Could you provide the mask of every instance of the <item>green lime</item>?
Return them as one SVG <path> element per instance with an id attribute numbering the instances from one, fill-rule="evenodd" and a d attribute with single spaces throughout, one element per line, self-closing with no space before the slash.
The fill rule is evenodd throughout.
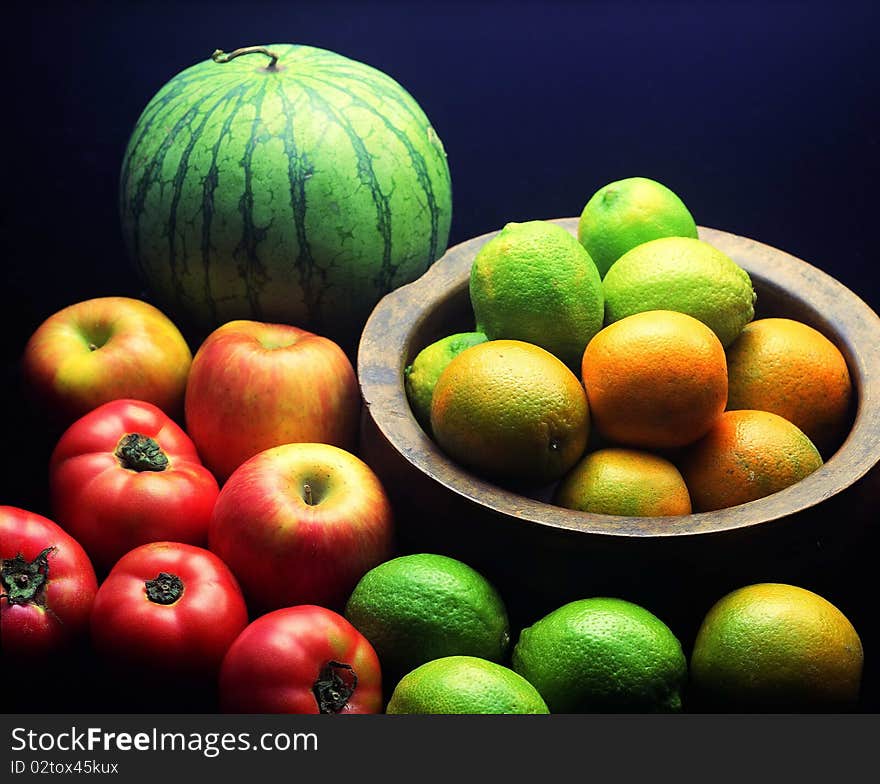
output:
<path id="1" fill-rule="evenodd" d="M 693 217 L 681 199 L 670 189 L 657 181 L 642 177 L 632 177 L 607 184 L 596 192 L 585 205 L 578 223 L 578 239 L 590 254 L 603 278 L 610 268 L 624 253 L 645 242 L 662 237 L 675 236 L 697 238 L 697 229 Z"/>
<path id="2" fill-rule="evenodd" d="M 557 609 L 522 631 L 512 655 L 512 668 L 536 687 L 553 713 L 611 712 L 675 712 L 681 710 L 681 692 L 687 676 L 687 662 L 679 641 L 664 623 L 646 609 L 622 599 L 601 597 L 574 601 Z"/>
<path id="3" fill-rule="evenodd" d="M 605 318 L 608 324 L 637 313 L 654 310 L 670 310 L 688 314 L 710 327 L 725 347 L 730 345 L 754 316 L 755 293 L 749 275 L 728 256 L 705 241 L 690 238 L 668 237 L 643 243 L 624 254 L 610 269 L 603 282 L 606 303 Z"/>
<path id="4" fill-rule="evenodd" d="M 447 336 L 427 346 L 418 353 L 411 364 L 407 365 L 404 371 L 405 389 L 411 408 L 419 423 L 426 432 L 430 433 L 430 414 L 433 391 L 437 381 L 442 372 L 452 359 L 464 350 L 487 340 L 486 335 L 480 332 L 464 332 Z"/>
<path id="5" fill-rule="evenodd" d="M 499 662 L 506 656 L 510 641 L 509 623 L 506 608 L 497 590 L 477 571 L 461 561 L 443 555 L 422 553 L 399 556 L 374 567 L 361 578 L 350 596 L 345 609 L 345 616 L 373 645 L 385 669 L 392 676 L 401 675 L 430 660 L 453 655 L 468 655 Z"/>
<path id="6" fill-rule="evenodd" d="M 470 295 L 478 329 L 491 340 L 506 339 L 525 341 L 544 348 L 572 368 L 578 368 L 587 343 L 602 326 L 604 311 L 603 293 L 599 273 L 588 253 L 572 234 L 557 224 L 536 220 L 520 223 L 510 223 L 479 249 L 472 266 L 470 280 Z"/>
<path id="7" fill-rule="evenodd" d="M 508 668 L 496 663 L 470 656 L 449 656 L 427 662 L 404 676 L 395 687 L 386 709 L 387 714 L 548 714 L 549 710 L 537 690 L 527 680 Z"/>

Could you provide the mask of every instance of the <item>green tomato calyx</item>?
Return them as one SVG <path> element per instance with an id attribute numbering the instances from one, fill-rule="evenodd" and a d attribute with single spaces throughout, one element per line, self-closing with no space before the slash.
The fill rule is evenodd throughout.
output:
<path id="1" fill-rule="evenodd" d="M 49 568 L 48 555 L 56 549 L 48 546 L 32 561 L 27 561 L 21 552 L 15 558 L 2 560 L 2 570 L 0 570 L 0 583 L 3 591 L 0 598 L 5 598 L 10 605 L 34 604 L 45 607 L 45 591 L 49 577 Z"/>
<path id="2" fill-rule="evenodd" d="M 317 679 L 314 683 L 312 690 L 318 705 L 321 714 L 336 714 L 342 711 L 356 688 L 358 679 L 353 669 L 350 665 L 334 661 L 328 661 L 321 670 Z"/>
<path id="3" fill-rule="evenodd" d="M 156 578 L 145 582 L 146 595 L 151 602 L 162 605 L 170 605 L 175 603 L 182 595 L 184 591 L 184 584 L 178 575 L 165 572 L 160 572 Z"/>
<path id="4" fill-rule="evenodd" d="M 168 467 L 169 463 L 168 457 L 155 439 L 138 433 L 127 433 L 119 440 L 115 454 L 124 468 L 136 471 L 163 471 Z"/>

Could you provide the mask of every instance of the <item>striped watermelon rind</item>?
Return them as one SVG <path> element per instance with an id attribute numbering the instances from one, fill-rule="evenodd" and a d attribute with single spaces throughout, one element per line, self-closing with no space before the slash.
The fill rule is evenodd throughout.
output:
<path id="1" fill-rule="evenodd" d="M 120 213 L 125 246 L 153 300 L 183 328 L 203 334 L 230 319 L 245 318 L 295 324 L 353 346 L 373 306 L 387 292 L 419 277 L 447 249 L 452 209 L 450 174 L 442 142 L 418 104 L 400 84 L 379 70 L 330 51 L 302 45 L 276 44 L 264 47 L 279 58 L 274 68 L 264 54 L 254 53 L 221 63 L 208 59 L 181 72 L 164 85 L 144 109 L 129 140 L 120 175 Z"/>

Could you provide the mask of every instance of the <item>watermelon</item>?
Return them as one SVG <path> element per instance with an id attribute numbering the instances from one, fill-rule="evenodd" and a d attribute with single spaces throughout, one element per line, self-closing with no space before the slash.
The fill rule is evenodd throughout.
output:
<path id="1" fill-rule="evenodd" d="M 137 122 L 125 152 L 120 175 L 120 220 L 127 251 L 154 303 L 189 333 L 203 335 L 226 321 L 242 318 L 292 324 L 327 336 L 352 349 L 370 312 L 384 294 L 419 277 L 447 249 L 452 209 L 451 181 L 444 146 L 419 105 L 398 82 L 375 68 L 327 50 L 303 45 L 275 44 L 221 52 L 173 76 L 149 102 Z"/>

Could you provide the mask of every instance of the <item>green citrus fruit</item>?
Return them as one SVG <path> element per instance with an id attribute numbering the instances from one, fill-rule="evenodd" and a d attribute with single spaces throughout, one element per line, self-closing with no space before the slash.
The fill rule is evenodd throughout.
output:
<path id="1" fill-rule="evenodd" d="M 561 481 L 554 494 L 554 504 L 590 513 L 644 517 L 691 514 L 691 504 L 687 487 L 677 468 L 667 459 L 644 451 L 619 448 L 603 448 L 587 454 Z"/>
<path id="2" fill-rule="evenodd" d="M 401 675 L 430 660 L 453 655 L 469 655 L 499 662 L 506 656 L 510 640 L 508 615 L 500 594 L 480 573 L 461 561 L 438 554 L 421 553 L 400 556 L 385 562 L 368 571 L 357 584 L 346 605 L 345 616 L 373 645 L 385 669 L 396 675 Z"/>
<path id="3" fill-rule="evenodd" d="M 605 321 L 611 323 L 636 313 L 654 310 L 672 310 L 687 314 L 701 321 L 712 329 L 725 347 L 731 344 L 754 315 L 755 294 L 749 275 L 728 256 L 705 241 L 691 238 L 669 237 L 646 242 L 625 253 L 609 271 L 603 282 L 606 304 Z"/>
<path id="4" fill-rule="evenodd" d="M 588 251 L 603 278 L 614 263 L 625 253 L 640 244 L 657 238 L 673 236 L 697 238 L 697 229 L 693 217 L 681 199 L 671 189 L 656 181 L 642 177 L 632 177 L 607 184 L 596 192 L 585 205 L 578 223 L 578 239 Z"/>
<path id="5" fill-rule="evenodd" d="M 577 239 L 561 226 L 545 221 L 536 220 L 520 223 L 509 223 L 479 250 L 472 265 L 470 280 L 470 295 L 478 329 L 492 339 L 513 339 L 535 344 L 554 354 L 572 368 L 578 366 L 587 342 L 602 326 L 604 311 L 603 293 L 599 274 L 590 256 Z"/>
<path id="6" fill-rule="evenodd" d="M 574 601 L 562 606 L 522 631 L 512 654 L 512 667 L 538 689 L 551 711 L 557 713 L 608 712 L 675 712 L 681 710 L 681 691 L 687 677 L 687 662 L 678 639 L 664 623 L 646 609 L 622 599 L 600 597 Z"/>
<path id="7" fill-rule="evenodd" d="M 411 364 L 407 365 L 404 371 L 405 390 L 414 414 L 424 430 L 430 433 L 430 409 L 434 387 L 441 373 L 453 358 L 467 348 L 486 341 L 486 335 L 480 332 L 464 332 L 447 336 L 427 346 L 418 353 Z"/>
<path id="8" fill-rule="evenodd" d="M 386 709 L 387 714 L 548 714 L 549 710 L 538 691 L 527 680 L 508 668 L 496 663 L 470 656 L 450 656 L 429 661 L 404 676 L 394 689 Z"/>
<path id="9" fill-rule="evenodd" d="M 707 613 L 696 637 L 691 658 L 692 683 L 701 696 L 717 704 L 735 708 L 766 709 L 777 711 L 821 707 L 830 709 L 854 704 L 858 700 L 863 663 L 863 650 L 859 636 L 851 623 L 841 611 L 822 596 L 797 586 L 765 582 L 740 588 L 723 597 Z"/>

